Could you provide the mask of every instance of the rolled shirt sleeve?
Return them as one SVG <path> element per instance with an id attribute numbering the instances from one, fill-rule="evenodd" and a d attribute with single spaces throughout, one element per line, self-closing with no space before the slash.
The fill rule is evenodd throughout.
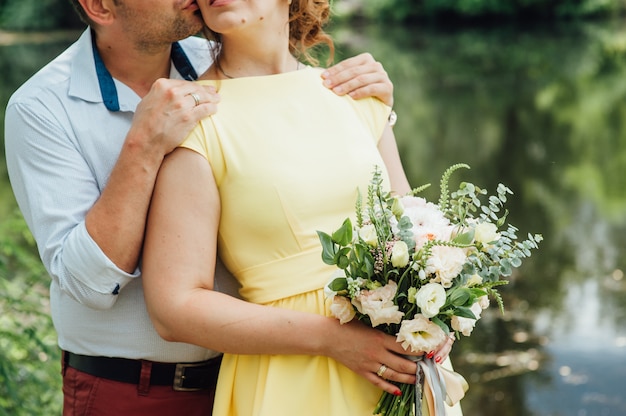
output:
<path id="1" fill-rule="evenodd" d="M 87 230 L 83 221 L 72 230 L 67 239 L 64 246 L 64 263 L 71 280 L 75 279 L 98 294 L 106 295 L 111 294 L 115 295 L 134 278 L 141 274 L 138 267 L 133 274 L 128 274 L 119 268 L 102 252 L 100 248 L 91 237 Z"/>
<path id="2" fill-rule="evenodd" d="M 83 120 L 78 124 L 70 122 L 71 106 L 63 106 L 52 92 L 54 88 L 23 98 L 17 93 L 7 107 L 5 121 L 5 141 L 7 166 L 12 187 L 17 201 L 27 223 L 37 242 L 42 261 L 53 280 L 63 292 L 69 295 L 78 302 L 95 309 L 106 309 L 115 304 L 118 293 L 133 279 L 140 275 L 137 269 L 132 275 L 120 269 L 106 256 L 87 232 L 84 221 L 86 214 L 98 198 L 107 180 L 112 165 L 117 158 L 120 146 L 112 153 L 97 148 L 103 140 L 116 140 L 114 125 L 108 135 L 106 129 L 93 129 L 92 125 L 96 120 Z M 89 142 L 79 141 L 76 136 L 92 128 Z"/>

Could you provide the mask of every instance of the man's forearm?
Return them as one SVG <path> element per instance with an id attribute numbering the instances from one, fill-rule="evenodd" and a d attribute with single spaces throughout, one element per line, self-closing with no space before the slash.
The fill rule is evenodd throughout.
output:
<path id="1" fill-rule="evenodd" d="M 144 237 L 146 218 L 158 169 L 163 159 L 163 155 L 151 149 L 147 149 L 142 143 L 127 139 L 107 184 L 100 197 L 86 216 L 86 226 L 90 235 L 109 259 L 122 270 L 131 273 L 135 270 L 138 264 Z"/>

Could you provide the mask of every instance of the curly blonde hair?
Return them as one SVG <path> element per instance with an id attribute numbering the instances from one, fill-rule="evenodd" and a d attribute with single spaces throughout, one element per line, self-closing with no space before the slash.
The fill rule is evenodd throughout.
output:
<path id="1" fill-rule="evenodd" d="M 326 64 L 330 64 L 334 58 L 334 43 L 330 35 L 325 32 L 323 28 L 327 23 L 330 17 L 331 11 L 329 0 L 292 0 L 290 4 L 289 13 L 289 51 L 297 58 L 306 61 L 314 65 L 319 65 L 319 60 L 311 53 L 314 47 L 321 45 L 325 45 L 329 48 L 329 53 Z M 216 44 L 212 49 L 213 59 L 217 58 L 221 50 L 221 35 L 204 26 L 203 33 L 206 38 L 215 42 Z"/>

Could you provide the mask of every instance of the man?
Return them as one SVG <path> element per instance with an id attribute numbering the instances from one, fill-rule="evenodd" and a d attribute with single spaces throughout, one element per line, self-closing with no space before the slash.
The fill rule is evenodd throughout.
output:
<path id="1" fill-rule="evenodd" d="M 163 157 L 176 147 L 199 120 L 215 112 L 220 97 L 212 90 L 188 81 L 205 71 L 211 63 L 206 41 L 192 36 L 203 26 L 195 0 L 73 0 L 77 10 L 90 27 L 79 40 L 32 78 L 13 95 L 7 107 L 5 131 L 7 166 L 17 201 L 36 240 L 42 260 L 52 278 L 51 291 L 52 316 L 63 353 L 64 415 L 207 415 L 211 413 L 212 393 L 221 354 L 188 344 L 166 342 L 157 335 L 146 312 L 139 266 L 145 222 L 155 179 Z M 368 55 L 361 55 L 329 69 L 326 83 L 340 94 L 348 92 L 357 98 L 372 94 L 391 105 L 392 87 L 381 66 Z"/>

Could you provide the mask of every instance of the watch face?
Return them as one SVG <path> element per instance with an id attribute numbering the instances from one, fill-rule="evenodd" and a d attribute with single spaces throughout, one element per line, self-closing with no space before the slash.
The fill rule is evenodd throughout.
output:
<path id="1" fill-rule="evenodd" d="M 396 124 L 397 120 L 397 116 L 396 112 L 392 110 L 388 118 L 389 125 L 392 127 Z"/>

